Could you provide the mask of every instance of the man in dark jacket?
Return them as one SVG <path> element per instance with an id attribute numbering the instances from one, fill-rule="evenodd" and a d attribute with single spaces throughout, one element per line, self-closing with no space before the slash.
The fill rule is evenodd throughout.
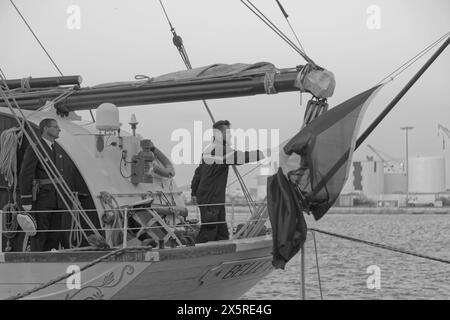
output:
<path id="1" fill-rule="evenodd" d="M 195 171 L 191 186 L 191 195 L 194 203 L 200 205 L 201 220 L 202 224 L 197 239 L 197 243 L 219 240 L 227 240 L 229 237 L 228 227 L 226 221 L 225 200 L 225 196 L 228 174 L 230 165 L 240 165 L 246 163 L 262 160 L 264 156 L 262 152 L 258 150 L 254 151 L 237 151 L 233 149 L 228 145 L 231 139 L 230 130 L 230 123 L 227 119 L 216 122 L 213 126 L 214 133 L 213 142 L 203 151 L 201 163 Z"/>
<path id="2" fill-rule="evenodd" d="M 32 213 L 37 223 L 37 234 L 31 238 L 31 251 L 48 251 L 52 249 L 58 249 L 60 244 L 64 247 L 68 249 L 68 238 L 66 233 L 58 232 L 39 232 L 39 230 L 59 230 L 63 229 L 63 221 L 68 220 L 66 216 L 70 213 L 54 210 L 67 210 L 64 202 L 56 190 L 45 169 L 30 145 L 26 149 L 23 159 L 19 176 L 19 182 L 21 190 L 21 199 L 22 207 L 26 210 L 37 211 Z M 60 129 L 56 120 L 48 118 L 41 120 L 39 125 L 40 135 L 41 133 L 40 141 L 44 149 L 43 151 L 37 142 L 36 147 L 40 150 L 46 161 L 52 161 L 61 175 L 70 178 L 73 174 L 71 167 L 64 163 L 64 159 L 63 152 L 60 146 L 54 142 L 59 137 Z M 48 153 L 50 159 L 46 158 Z"/>

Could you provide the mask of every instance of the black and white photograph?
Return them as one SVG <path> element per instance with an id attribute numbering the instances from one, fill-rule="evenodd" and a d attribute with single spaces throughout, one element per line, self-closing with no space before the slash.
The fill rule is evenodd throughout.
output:
<path id="1" fill-rule="evenodd" d="M 250 316 L 268 318 L 282 310 L 275 302 L 311 300 L 450 300 L 450 2 L 446 0 L 131 0 L 0 0 L 0 189 L 0 300 L 144 300 L 173 301 L 167 314 L 178 319 Z"/>

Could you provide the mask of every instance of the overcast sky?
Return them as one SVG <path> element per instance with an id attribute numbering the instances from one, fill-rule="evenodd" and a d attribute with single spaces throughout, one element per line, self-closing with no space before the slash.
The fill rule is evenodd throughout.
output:
<path id="1" fill-rule="evenodd" d="M 403 63 L 450 30 L 450 1 L 446 0 L 318 0 L 312 1 L 282 0 L 291 22 L 308 54 L 319 64 L 335 74 L 337 84 L 334 96 L 328 100 L 331 107 L 356 94 L 371 87 Z M 84 87 L 105 82 L 132 80 L 137 73 L 153 76 L 185 69 L 173 44 L 167 23 L 158 0 L 70 0 L 14 0 L 19 8 L 65 75 L 82 75 Z M 166 8 L 178 34 L 182 36 L 193 66 L 202 66 L 214 63 L 252 63 L 268 61 L 281 68 L 304 64 L 304 60 L 262 23 L 238 0 L 164 0 Z M 416 127 L 410 134 L 410 155 L 445 155 L 450 164 L 450 149 L 442 151 L 442 139 L 437 136 L 438 122 L 450 129 L 450 51 L 448 48 L 430 68 L 369 138 L 366 142 L 394 157 L 405 156 L 405 137 L 399 126 L 410 125 Z M 303 105 L 299 106 L 299 93 L 269 95 L 209 101 L 216 119 L 230 119 L 233 128 L 280 129 L 280 141 L 295 135 L 301 123 L 308 95 L 303 95 Z M 2 33 L 2 49 L 0 53 L 0 66 L 8 78 L 58 76 L 57 72 L 36 42 L 8 0 L 0 0 L 0 29 Z M 120 108 L 121 120 L 126 131 L 131 113 L 135 113 L 139 122 L 138 133 L 151 139 L 168 155 L 177 142 L 169 140 L 171 133 L 178 128 L 193 130 L 194 120 L 204 121 L 205 126 L 210 124 L 207 114 L 201 102 L 184 103 Z M 381 90 L 368 110 L 363 125 L 364 129 L 387 104 L 432 53 L 430 53 Z M 255 4 L 278 26 L 289 36 L 293 37 L 274 0 L 254 0 Z M 80 29 L 69 29 L 67 8 L 73 4 L 80 8 Z M 177 183 L 182 186 L 190 181 L 195 166 L 177 166 Z M 380 8 L 380 29 L 368 29 L 367 21 L 372 16 L 366 11 L 372 4 Z M 371 153 L 364 145 L 355 155 L 355 159 L 363 159 Z M 447 187 L 450 183 L 450 167 L 447 163 Z M 240 168 L 243 174 L 250 168 Z M 251 177 L 249 184 L 255 184 Z"/>

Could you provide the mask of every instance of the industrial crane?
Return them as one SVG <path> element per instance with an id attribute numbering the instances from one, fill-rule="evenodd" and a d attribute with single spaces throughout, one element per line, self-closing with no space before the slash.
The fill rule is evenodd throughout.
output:
<path id="1" fill-rule="evenodd" d="M 373 153 L 379 157 L 383 164 L 383 166 L 389 170 L 396 171 L 402 171 L 403 169 L 403 163 L 400 161 L 392 157 L 381 151 L 376 149 L 372 146 L 368 144 L 367 146 Z M 398 165 L 397 169 L 392 163 L 394 163 Z M 383 154 L 385 155 L 383 157 L 382 153 Z M 388 158 L 388 160 L 385 159 Z"/>
<path id="2" fill-rule="evenodd" d="M 445 136 L 450 139 L 450 130 L 447 128 L 440 124 L 438 124 L 438 135 L 439 137 L 442 133 L 443 149 L 444 151 L 445 149 Z"/>

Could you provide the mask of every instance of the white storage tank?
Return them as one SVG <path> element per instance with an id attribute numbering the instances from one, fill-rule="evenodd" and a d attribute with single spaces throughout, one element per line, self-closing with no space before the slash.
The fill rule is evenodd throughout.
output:
<path id="1" fill-rule="evenodd" d="M 408 174 L 409 190 L 410 193 L 437 193 L 445 190 L 445 160 L 443 156 L 427 156 L 425 157 L 414 157 L 409 159 L 409 176 Z"/>
<path id="2" fill-rule="evenodd" d="M 384 174 L 384 194 L 406 194 L 407 184 L 406 173 L 402 172 L 390 172 Z"/>

